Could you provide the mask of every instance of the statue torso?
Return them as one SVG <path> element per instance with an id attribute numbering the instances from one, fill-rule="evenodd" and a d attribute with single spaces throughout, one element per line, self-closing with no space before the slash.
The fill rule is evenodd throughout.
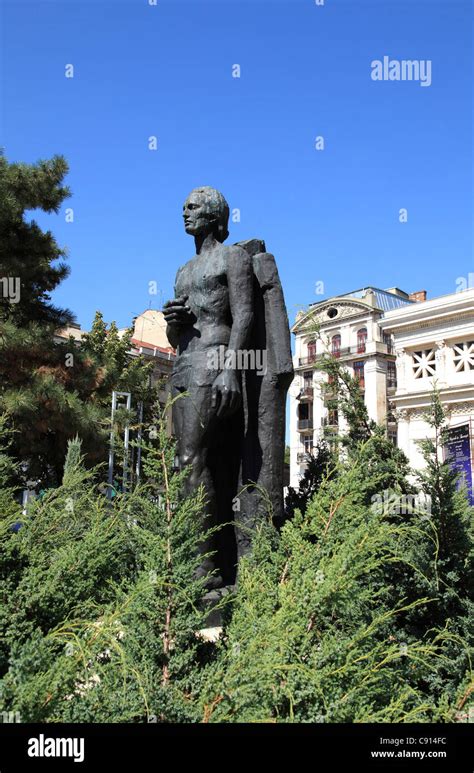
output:
<path id="1" fill-rule="evenodd" d="M 210 347 L 228 344 L 232 322 L 230 310 L 226 266 L 226 247 L 220 245 L 208 253 L 197 255 L 178 270 L 175 286 L 175 297 L 188 296 L 187 303 L 197 319 L 192 328 L 183 329 L 179 341 L 178 355 L 185 351 L 204 350 Z"/>

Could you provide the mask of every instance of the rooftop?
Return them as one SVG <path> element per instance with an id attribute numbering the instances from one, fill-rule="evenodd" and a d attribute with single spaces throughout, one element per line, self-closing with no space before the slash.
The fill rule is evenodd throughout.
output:
<path id="1" fill-rule="evenodd" d="M 378 309 L 385 311 L 389 311 L 404 306 L 413 304 L 415 302 L 409 299 L 408 294 L 398 288 L 392 288 L 389 290 L 385 290 L 371 286 L 368 286 L 363 288 L 339 295 L 335 296 L 310 304 L 311 308 L 321 304 L 333 300 L 351 297 L 366 301 Z"/>

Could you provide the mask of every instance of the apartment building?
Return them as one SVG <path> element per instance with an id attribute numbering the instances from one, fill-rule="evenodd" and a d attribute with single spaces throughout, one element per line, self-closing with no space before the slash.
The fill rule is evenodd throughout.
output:
<path id="1" fill-rule="evenodd" d="M 390 415 L 388 400 L 395 393 L 397 382 L 396 360 L 391 331 L 381 328 L 381 322 L 388 312 L 415 306 L 426 298 L 424 292 L 409 294 L 398 288 L 383 289 L 366 287 L 315 303 L 298 315 L 292 331 L 295 336 L 295 378 L 290 389 L 290 485 L 296 487 L 306 467 L 308 457 L 320 437 L 344 431 L 344 418 L 328 405 L 327 389 L 323 386 L 328 380 L 328 375 L 316 369 L 317 363 L 324 353 L 330 353 L 341 360 L 352 376 L 358 379 L 370 417 L 378 423 L 388 421 L 388 429 L 395 443 L 397 431 L 394 417 Z"/>

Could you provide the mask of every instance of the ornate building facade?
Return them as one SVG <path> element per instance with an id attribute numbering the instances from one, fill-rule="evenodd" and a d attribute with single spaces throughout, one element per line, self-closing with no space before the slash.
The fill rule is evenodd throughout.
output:
<path id="1" fill-rule="evenodd" d="M 386 290 L 368 287 L 341 296 L 333 297 L 311 305 L 308 310 L 298 315 L 292 331 L 295 335 L 295 378 L 290 390 L 290 485 L 296 487 L 306 467 L 308 455 L 322 436 L 329 437 L 334 433 L 344 431 L 344 418 L 328 406 L 327 391 L 324 386 L 328 379 L 326 374 L 317 369 L 317 364 L 324 353 L 330 353 L 340 359 L 351 375 L 358 379 L 370 417 L 379 423 L 387 421 L 388 399 L 395 394 L 397 382 L 396 363 L 391 332 L 382 328 L 381 323 L 387 313 L 417 306 L 425 297 L 424 291 L 410 295 L 397 288 Z M 393 418 L 389 415 L 388 430 L 395 443 L 397 429 Z"/>
<path id="2" fill-rule="evenodd" d="M 398 444 L 406 454 L 414 468 L 418 469 L 424 466 L 418 441 L 431 435 L 432 430 L 424 418 L 430 405 L 432 389 L 436 384 L 451 429 L 464 428 L 469 439 L 468 448 L 471 464 L 471 478 L 473 465 L 474 387 L 474 288 L 388 311 L 380 322 L 381 331 L 393 338 L 393 347 L 396 358 L 397 389 L 391 398 L 398 427 Z"/>

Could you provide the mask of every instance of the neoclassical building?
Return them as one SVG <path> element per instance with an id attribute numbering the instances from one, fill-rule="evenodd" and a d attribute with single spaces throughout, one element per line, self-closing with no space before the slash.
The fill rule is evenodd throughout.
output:
<path id="1" fill-rule="evenodd" d="M 472 476 L 474 407 L 474 288 L 414 304 L 407 305 L 387 312 L 379 323 L 382 333 L 393 338 L 393 350 L 396 357 L 397 388 L 391 398 L 398 426 L 398 444 L 406 453 L 413 467 L 418 469 L 424 467 L 418 441 L 431 435 L 431 429 L 424 417 L 430 405 L 432 389 L 436 383 L 451 428 L 464 428 L 469 435 Z"/>
<path id="2" fill-rule="evenodd" d="M 290 485 L 296 487 L 305 469 L 308 455 L 321 436 L 330 437 L 331 431 L 344 432 L 344 418 L 328 406 L 327 391 L 322 387 L 328 378 L 326 374 L 314 368 L 324 352 L 335 355 L 359 381 L 370 417 L 379 423 L 387 421 L 388 400 L 395 392 L 397 384 L 396 364 L 391 331 L 382 327 L 381 322 L 389 314 L 421 305 L 426 296 L 424 292 L 409 294 L 397 288 L 382 290 L 371 286 L 339 296 L 333 297 L 311 305 L 308 310 L 299 314 L 292 329 L 295 336 L 295 378 L 290 389 Z M 396 442 L 396 425 L 393 417 L 389 416 L 389 433 Z"/>

